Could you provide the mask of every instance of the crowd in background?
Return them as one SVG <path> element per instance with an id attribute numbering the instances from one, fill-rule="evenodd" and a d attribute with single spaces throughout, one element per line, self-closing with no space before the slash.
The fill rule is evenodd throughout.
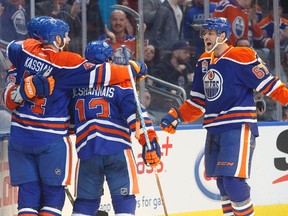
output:
<path id="1" fill-rule="evenodd" d="M 102 39 L 110 43 L 114 50 L 113 60 L 118 64 L 123 64 L 120 47 L 123 43 L 127 46 L 130 54 L 130 58 L 139 58 L 139 52 L 143 51 L 144 59 L 149 69 L 149 74 L 157 79 L 167 82 L 184 89 L 187 97 L 189 97 L 190 87 L 193 80 L 193 71 L 199 57 L 205 51 L 203 41 L 200 37 L 201 33 L 201 25 L 205 19 L 204 0 L 145 0 L 143 5 L 144 37 L 143 50 L 139 48 L 139 26 L 136 19 L 129 13 L 113 9 L 112 5 L 117 4 L 129 7 L 138 12 L 138 0 L 86 0 L 87 26 L 83 26 L 81 13 L 83 4 L 81 0 L 37 0 L 35 4 L 35 16 L 41 15 L 50 16 L 64 20 L 69 24 L 71 41 L 69 47 L 70 51 L 83 54 L 81 30 L 86 29 L 87 33 L 87 43 L 93 40 Z M 273 1 L 269 0 L 248 1 L 244 0 L 236 0 L 224 1 L 214 0 L 209 2 L 209 16 L 225 16 L 232 25 L 232 35 L 228 42 L 235 46 L 252 46 L 267 65 L 273 71 L 275 66 L 274 57 L 274 40 Z M 0 49 L 5 56 L 5 47 L 14 39 L 25 39 L 27 35 L 26 23 L 31 19 L 30 10 L 32 6 L 28 0 L 0 0 Z M 158 124 L 157 117 L 158 112 L 166 113 L 169 108 L 159 106 L 154 109 L 152 104 L 164 100 L 172 100 L 182 93 L 172 87 L 147 79 L 145 94 L 150 101 L 147 106 L 151 107 L 151 115 L 155 116 L 155 124 Z M 280 18 L 279 33 L 281 60 L 280 78 L 287 83 L 288 75 L 288 3 L 284 0 L 280 0 L 278 10 Z M 276 103 L 265 98 L 255 92 L 255 100 L 259 106 L 259 120 L 268 121 L 278 120 L 275 114 Z M 2 67 L 0 76 L 1 92 L 4 85 L 5 70 Z M 283 120 L 287 120 L 287 109 L 283 107 Z M 171 94 L 170 99 L 164 98 L 167 94 Z M 167 93 L 158 94 L 162 91 Z"/>

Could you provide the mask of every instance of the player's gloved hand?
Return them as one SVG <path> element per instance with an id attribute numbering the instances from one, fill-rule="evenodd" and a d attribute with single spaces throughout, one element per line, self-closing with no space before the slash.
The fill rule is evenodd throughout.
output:
<path id="1" fill-rule="evenodd" d="M 182 122 L 183 120 L 180 115 L 180 113 L 177 107 L 172 107 L 169 111 L 161 120 L 160 128 L 165 131 L 169 133 L 173 134 L 177 131 L 176 130 L 178 123 Z"/>
<path id="2" fill-rule="evenodd" d="M 161 149 L 159 144 L 158 143 L 157 138 L 154 138 L 150 143 L 151 149 L 148 149 L 147 143 L 146 142 L 143 146 L 142 152 L 142 156 L 143 160 L 146 165 L 150 165 L 152 168 L 156 167 L 160 164 L 161 154 Z"/>
<path id="3" fill-rule="evenodd" d="M 24 100 L 28 100 L 31 99 L 36 96 L 39 97 L 46 97 L 52 94 L 52 93 L 54 89 L 55 81 L 53 77 L 51 76 L 47 78 L 39 74 L 35 74 L 37 75 L 33 75 L 29 76 L 22 80 L 19 91 L 21 95 L 21 96 Z"/>
<path id="4" fill-rule="evenodd" d="M 145 79 L 148 74 L 148 70 L 147 66 L 144 62 L 140 61 L 137 61 L 129 60 L 129 64 L 131 65 L 132 72 L 134 77 L 140 78 L 140 80 Z"/>

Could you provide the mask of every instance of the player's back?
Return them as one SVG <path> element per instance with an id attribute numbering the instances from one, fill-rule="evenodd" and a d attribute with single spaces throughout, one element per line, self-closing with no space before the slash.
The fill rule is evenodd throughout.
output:
<path id="1" fill-rule="evenodd" d="M 122 84 L 104 87 L 87 89 L 83 88 L 74 90 L 73 93 L 72 107 L 74 108 L 74 113 L 76 136 L 76 144 L 78 155 L 81 159 L 86 159 L 96 154 L 100 154 L 104 155 L 111 154 L 123 151 L 123 149 L 131 148 L 131 132 L 135 130 L 135 119 L 136 105 L 132 87 L 130 82 L 123 82 Z M 152 123 L 144 108 L 144 117 L 147 123 L 147 128 L 152 127 Z"/>
<path id="2" fill-rule="evenodd" d="M 40 145 L 50 143 L 59 138 L 67 135 L 67 130 L 69 126 L 69 115 L 67 106 L 68 106 L 72 92 L 72 86 L 65 88 L 65 85 L 62 89 L 59 84 L 56 80 L 55 86 L 58 86 L 48 98 L 34 98 L 30 101 L 26 101 L 12 113 L 12 124 L 11 133 L 17 134 L 17 136 L 11 136 L 11 141 L 27 145 Z M 44 71 L 51 70 L 51 74 L 56 77 L 61 75 L 63 70 L 67 72 L 75 70 L 83 71 L 85 67 L 81 64 L 85 61 L 83 58 L 72 53 L 67 53 L 55 52 L 50 48 L 43 48 L 43 45 L 37 41 L 32 39 L 30 40 L 22 41 L 11 43 L 8 47 L 8 55 L 12 63 L 17 69 L 17 73 L 14 72 L 15 80 L 15 84 L 20 84 L 22 78 Z M 66 80 L 70 85 L 69 80 L 73 79 L 73 77 L 67 77 Z M 69 63 L 64 59 L 70 59 Z M 88 83 L 90 79 L 86 78 Z M 61 64 L 58 63 L 62 60 L 63 60 Z M 62 73 L 67 75 L 70 73 Z M 64 61 L 66 65 L 63 64 Z"/>

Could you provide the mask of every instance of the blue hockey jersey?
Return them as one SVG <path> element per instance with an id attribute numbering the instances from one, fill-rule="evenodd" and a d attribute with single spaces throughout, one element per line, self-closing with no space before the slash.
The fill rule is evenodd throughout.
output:
<path id="1" fill-rule="evenodd" d="M 72 93 L 73 88 L 102 86 L 121 82 L 130 79 L 127 66 L 118 66 L 109 64 L 95 65 L 88 62 L 79 55 L 71 52 L 56 52 L 51 48 L 45 47 L 38 41 L 32 39 L 28 39 L 24 41 L 14 41 L 10 43 L 7 49 L 7 55 L 10 60 L 17 70 L 11 69 L 7 75 L 7 81 L 4 96 L 4 100 L 7 105 L 10 102 L 9 97 L 9 92 L 14 86 L 19 84 L 22 78 L 23 78 L 51 68 L 51 74 L 55 80 L 55 88 L 52 94 L 46 98 L 34 98 L 30 101 L 26 101 L 15 109 L 12 114 L 11 136 L 10 141 L 23 145 L 36 146 L 47 144 L 67 135 L 67 130 L 69 126 L 70 117 L 68 111 L 68 106 Z"/>
<path id="2" fill-rule="evenodd" d="M 131 147 L 131 132 L 135 132 L 136 113 L 136 105 L 132 87 L 130 82 L 124 82 L 118 85 L 109 86 L 94 88 L 81 88 L 73 90 L 73 98 L 71 106 L 74 110 L 74 114 L 76 135 L 76 146 L 79 159 L 88 159 L 96 154 L 100 154 L 104 155 L 117 153 Z M 152 123 L 145 108 L 142 107 L 143 116 L 145 121 L 146 129 L 150 131 L 154 131 Z M 151 141 L 154 137 L 150 137 Z"/>
<path id="3" fill-rule="evenodd" d="M 256 136 L 258 135 L 257 124 L 257 119 L 256 108 L 254 100 L 254 90 L 266 95 L 278 101 L 283 105 L 287 105 L 288 101 L 288 91 L 285 85 L 277 77 L 273 77 L 269 72 L 267 68 L 254 50 L 246 47 L 236 47 L 231 46 L 218 58 L 214 57 L 214 52 L 210 53 L 205 52 L 200 58 L 197 63 L 193 82 L 189 99 L 179 108 L 181 115 L 185 121 L 192 121 L 204 114 L 203 126 L 210 131 L 216 133 L 225 131 L 234 127 L 239 127 L 243 124 L 250 124 L 253 132 Z"/>

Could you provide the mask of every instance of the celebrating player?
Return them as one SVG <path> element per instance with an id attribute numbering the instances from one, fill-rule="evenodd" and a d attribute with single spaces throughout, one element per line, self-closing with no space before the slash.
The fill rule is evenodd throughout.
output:
<path id="1" fill-rule="evenodd" d="M 197 63 L 195 74 L 190 93 L 190 98 L 183 103 L 179 108 L 174 107 L 162 118 L 160 127 L 165 131 L 169 133 L 175 133 L 178 122 L 192 122 L 204 114 L 203 127 L 207 129 L 207 134 L 205 146 L 205 167 L 207 177 L 217 177 L 217 185 L 221 195 L 222 201 L 223 215 L 250 216 L 254 215 L 253 205 L 250 196 L 250 187 L 245 180 L 249 178 L 253 151 L 255 147 L 255 139 L 258 135 L 256 107 L 253 97 L 253 89 L 278 101 L 283 105 L 287 105 L 288 101 L 288 90 L 285 86 L 277 77 L 273 77 L 255 51 L 246 47 L 237 47 L 229 46 L 226 42 L 231 34 L 231 28 L 229 23 L 226 18 L 218 17 L 206 20 L 203 26 L 203 37 L 206 51 L 202 54 Z"/>
<path id="2" fill-rule="evenodd" d="M 72 93 L 72 88 L 91 87 L 115 84 L 130 79 L 128 67 L 109 64 L 96 65 L 89 62 L 77 54 L 71 52 L 63 51 L 69 43 L 69 38 L 68 34 L 69 28 L 68 24 L 61 20 L 51 18 L 47 18 L 38 23 L 33 30 L 33 24 L 30 36 L 40 40 L 28 39 L 21 41 L 12 41 L 7 48 L 8 57 L 15 67 L 7 73 L 6 85 L 4 96 L 4 101 L 7 108 L 13 110 L 9 144 L 8 148 L 9 166 L 11 177 L 11 184 L 19 186 L 18 199 L 18 214 L 27 216 L 38 215 L 60 216 L 64 203 L 65 197 L 64 186 L 70 184 L 72 161 L 72 146 L 67 132 L 69 127 L 70 119 L 68 111 L 68 106 Z M 147 74 L 147 69 L 143 67 L 134 69 L 132 64 L 133 75 L 142 76 Z"/>
<path id="3" fill-rule="evenodd" d="M 137 176 L 137 171 L 132 150 L 131 136 L 131 132 L 135 132 L 136 113 L 136 105 L 131 82 L 126 81 L 117 85 L 93 88 L 79 88 L 74 90 L 72 104 L 75 114 L 76 145 L 79 161 L 78 160 L 77 196 L 73 210 L 73 216 L 82 215 L 95 215 L 100 205 L 101 197 L 103 194 L 103 186 L 105 177 L 109 187 L 115 215 L 135 215 L 136 203 L 135 194 L 139 193 Z M 159 165 L 161 156 L 160 147 L 157 141 L 157 137 L 152 124 L 145 109 L 143 108 L 143 114 L 152 149 L 148 151 L 143 131 L 140 136 L 139 142 L 143 147 L 142 156 L 146 164 L 148 163 L 153 167 Z M 86 46 L 85 55 L 88 61 L 98 64 L 104 63 L 109 61 L 113 55 L 113 49 L 107 42 L 101 41 L 92 41 Z"/>

